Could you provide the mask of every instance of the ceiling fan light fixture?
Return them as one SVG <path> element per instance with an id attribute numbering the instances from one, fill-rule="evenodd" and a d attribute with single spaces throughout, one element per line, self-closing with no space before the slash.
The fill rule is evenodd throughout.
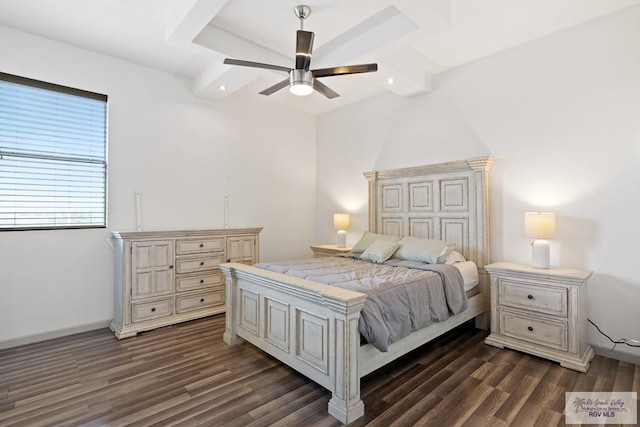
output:
<path id="1" fill-rule="evenodd" d="M 350 65 L 318 69 L 310 69 L 315 34 L 309 31 L 305 31 L 303 27 L 304 20 L 310 15 L 311 9 L 305 5 L 299 5 L 293 9 L 300 22 L 300 30 L 296 31 L 296 52 L 294 69 L 283 66 L 229 58 L 224 59 L 224 64 L 273 70 L 288 73 L 288 77 L 258 93 L 268 96 L 288 86 L 291 93 L 297 96 L 306 96 L 311 94 L 314 90 L 332 100 L 340 95 L 323 83 L 320 79 L 326 77 L 373 72 L 377 71 L 377 64 L 373 63 L 369 64 Z"/>
<path id="2" fill-rule="evenodd" d="M 313 91 L 313 85 L 310 83 L 305 83 L 297 83 L 290 86 L 290 92 L 295 95 L 300 96 L 305 96 L 310 95 Z"/>
<path id="3" fill-rule="evenodd" d="M 290 81 L 290 86 L 289 88 L 291 93 L 298 96 L 305 96 L 310 95 L 313 91 L 313 76 L 310 71 L 300 70 L 291 70 L 289 79 Z"/>

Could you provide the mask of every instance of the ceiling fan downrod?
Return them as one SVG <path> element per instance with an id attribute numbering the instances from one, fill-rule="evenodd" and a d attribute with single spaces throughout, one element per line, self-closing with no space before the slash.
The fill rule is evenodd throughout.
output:
<path id="1" fill-rule="evenodd" d="M 303 25 L 304 27 L 304 20 L 310 15 L 311 11 L 310 7 L 306 5 L 299 5 L 294 8 L 294 12 L 297 17 L 299 18 L 300 22 L 300 30 L 304 30 Z"/>

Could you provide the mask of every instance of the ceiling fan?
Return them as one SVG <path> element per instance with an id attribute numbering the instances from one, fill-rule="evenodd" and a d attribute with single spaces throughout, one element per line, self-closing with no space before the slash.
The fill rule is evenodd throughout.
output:
<path id="1" fill-rule="evenodd" d="M 373 72 L 377 71 L 377 63 L 342 66 L 310 70 L 310 66 L 315 33 L 303 30 L 303 22 L 311 14 L 311 9 L 305 5 L 299 5 L 293 9 L 300 22 L 300 28 L 296 35 L 296 46 L 295 69 L 282 66 L 228 58 L 224 59 L 225 64 L 258 68 L 287 72 L 290 77 L 260 92 L 260 94 L 269 95 L 287 86 L 293 94 L 302 96 L 311 94 L 314 89 L 330 99 L 336 98 L 340 95 L 317 79 L 332 76 L 351 74 Z"/>

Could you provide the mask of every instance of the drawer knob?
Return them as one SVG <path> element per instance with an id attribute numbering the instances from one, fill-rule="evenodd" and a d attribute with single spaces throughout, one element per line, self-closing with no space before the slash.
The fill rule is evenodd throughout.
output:
<path id="1" fill-rule="evenodd" d="M 154 308 L 153 306 L 151 309 L 151 312 L 155 312 L 156 310 L 155 306 Z"/>
<path id="2" fill-rule="evenodd" d="M 173 269 L 175 267 L 173 265 L 169 265 L 169 269 Z"/>
<path id="3" fill-rule="evenodd" d="M 203 278 L 202 280 L 201 278 L 200 283 L 203 284 L 204 282 Z"/>
<path id="4" fill-rule="evenodd" d="M 202 304 L 204 302 L 204 298 L 201 298 L 200 301 Z"/>
<path id="5" fill-rule="evenodd" d="M 201 247 L 199 248 L 203 248 L 204 246 L 205 245 L 201 243 L 199 246 Z"/>
<path id="6" fill-rule="evenodd" d="M 200 264 L 202 267 L 204 265 L 204 261 L 203 260 Z"/>
<path id="7" fill-rule="evenodd" d="M 534 298 L 533 295 L 530 294 L 526 297 L 530 300 L 532 300 Z"/>
<path id="8" fill-rule="evenodd" d="M 527 326 L 529 327 L 527 328 L 529 331 L 533 331 L 535 329 L 531 326 Z"/>

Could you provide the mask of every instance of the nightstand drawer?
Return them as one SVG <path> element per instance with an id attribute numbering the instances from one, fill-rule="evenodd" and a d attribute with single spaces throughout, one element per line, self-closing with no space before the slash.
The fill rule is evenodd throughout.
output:
<path id="1" fill-rule="evenodd" d="M 499 285 L 500 305 L 502 305 L 555 315 L 558 316 L 567 317 L 567 289 L 558 287 L 549 286 L 533 285 L 526 282 L 515 281 L 507 279 L 501 279 Z"/>
<path id="2" fill-rule="evenodd" d="M 564 351 L 568 350 L 568 323 L 549 319 L 544 319 L 504 310 L 500 312 L 500 333 L 506 336 L 546 346 Z"/>

